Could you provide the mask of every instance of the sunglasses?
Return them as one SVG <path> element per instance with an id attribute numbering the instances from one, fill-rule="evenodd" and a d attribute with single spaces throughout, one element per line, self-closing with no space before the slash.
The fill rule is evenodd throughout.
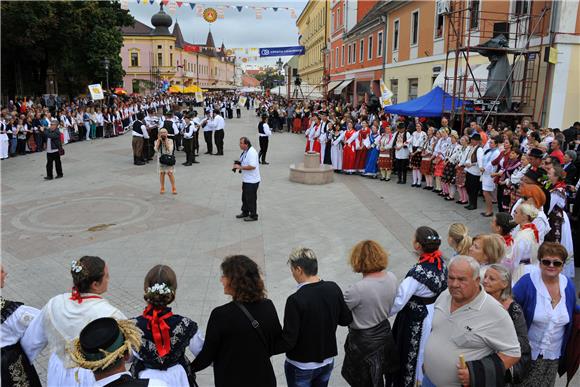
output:
<path id="1" fill-rule="evenodd" d="M 553 266 L 554 267 L 558 268 L 563 266 L 563 262 L 558 260 L 555 260 L 543 259 L 539 262 L 541 262 L 541 264 L 547 267 Z"/>

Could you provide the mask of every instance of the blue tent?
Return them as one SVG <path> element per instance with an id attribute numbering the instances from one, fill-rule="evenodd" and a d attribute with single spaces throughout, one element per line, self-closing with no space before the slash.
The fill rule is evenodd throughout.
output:
<path id="1" fill-rule="evenodd" d="M 385 112 L 395 114 L 418 117 L 440 117 L 445 112 L 451 111 L 453 98 L 449 94 L 445 93 L 443 89 L 437 86 L 428 93 L 422 96 L 412 100 L 398 104 L 387 106 L 384 109 Z M 455 99 L 455 108 L 460 107 L 462 104 L 459 99 Z"/>

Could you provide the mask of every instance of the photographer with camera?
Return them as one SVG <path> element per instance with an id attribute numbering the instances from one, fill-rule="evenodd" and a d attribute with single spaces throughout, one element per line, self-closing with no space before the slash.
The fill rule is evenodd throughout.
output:
<path id="1" fill-rule="evenodd" d="M 234 172 L 239 171 L 242 175 L 242 204 L 241 213 L 235 217 L 247 221 L 258 221 L 257 206 L 257 192 L 260 181 L 259 162 L 258 152 L 252 146 L 248 137 L 241 137 L 239 144 L 242 153 L 239 160 L 235 161 L 232 170 Z"/>
<path id="2" fill-rule="evenodd" d="M 172 188 L 172 194 L 177 194 L 175 183 L 174 170 L 175 161 L 174 150 L 174 142 L 169 138 L 167 129 L 163 128 L 159 131 L 159 137 L 155 144 L 155 151 L 158 152 L 158 167 L 160 179 L 160 194 L 165 194 L 165 175 L 168 175 Z"/>

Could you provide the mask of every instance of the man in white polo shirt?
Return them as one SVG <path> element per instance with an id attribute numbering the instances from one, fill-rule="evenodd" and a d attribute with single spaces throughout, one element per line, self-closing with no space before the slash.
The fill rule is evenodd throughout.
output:
<path id="1" fill-rule="evenodd" d="M 449 262 L 448 288 L 436 299 L 431 331 L 424 352 L 424 368 L 425 374 L 422 385 L 424 387 L 436 386 L 441 387 L 470 385 L 474 378 L 485 385 L 496 385 L 494 378 L 504 379 L 505 370 L 509 369 L 519 361 L 521 351 L 514 325 L 508 313 L 501 304 L 483 290 L 480 284 L 480 266 L 473 257 L 458 255 Z M 461 357 L 467 363 L 462 365 Z M 481 370 L 485 371 L 476 375 Z M 482 377 L 486 378 L 484 383 Z"/>
<path id="2" fill-rule="evenodd" d="M 257 206 L 257 193 L 259 184 L 261 180 L 259 169 L 259 160 L 258 153 L 252 146 L 247 137 L 241 137 L 239 144 L 242 153 L 240 156 L 239 161 L 234 163 L 233 168 L 234 173 L 240 171 L 242 175 L 242 212 L 235 217 L 239 219 L 243 218 L 246 221 L 258 221 Z"/>

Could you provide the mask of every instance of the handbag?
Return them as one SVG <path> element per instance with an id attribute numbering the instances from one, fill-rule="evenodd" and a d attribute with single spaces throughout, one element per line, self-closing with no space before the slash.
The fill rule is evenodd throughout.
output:
<path id="1" fill-rule="evenodd" d="M 63 147 L 60 147 L 59 150 L 59 156 L 63 156 L 65 155 L 65 151 Z"/>
<path id="2" fill-rule="evenodd" d="M 166 154 L 162 153 L 159 158 L 160 165 L 161 164 L 167 166 L 174 166 L 176 162 L 175 156 L 172 154 Z M 163 142 L 161 142 L 161 149 L 163 146 Z"/>
<path id="3" fill-rule="evenodd" d="M 259 323 L 251 314 L 244 305 L 238 302 L 234 302 L 242 311 L 246 316 L 257 333 L 261 340 L 265 346 L 267 351 L 269 352 L 269 348 L 267 340 L 261 328 Z"/>

